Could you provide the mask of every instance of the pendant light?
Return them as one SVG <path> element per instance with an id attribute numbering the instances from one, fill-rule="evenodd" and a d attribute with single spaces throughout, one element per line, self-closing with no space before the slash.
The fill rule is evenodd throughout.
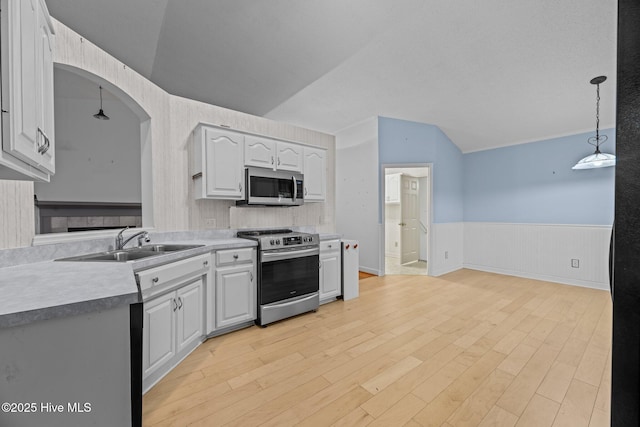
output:
<path id="1" fill-rule="evenodd" d="M 99 112 L 93 115 L 94 118 L 101 120 L 110 120 L 110 118 L 106 115 L 105 115 L 103 111 L 102 100 L 102 88 L 103 87 L 99 86 L 100 94 L 100 107 Z"/>
<path id="2" fill-rule="evenodd" d="M 616 158 L 615 155 L 600 152 L 600 145 L 607 141 L 608 137 L 599 133 L 599 102 L 600 100 L 599 85 L 606 80 L 606 76 L 599 76 L 592 79 L 589 83 L 596 85 L 597 89 L 596 90 L 596 133 L 595 137 L 591 137 L 586 141 L 590 144 L 596 147 L 594 154 L 588 156 L 580 160 L 572 169 L 576 170 L 581 169 L 589 169 L 615 166 L 616 162 Z"/>

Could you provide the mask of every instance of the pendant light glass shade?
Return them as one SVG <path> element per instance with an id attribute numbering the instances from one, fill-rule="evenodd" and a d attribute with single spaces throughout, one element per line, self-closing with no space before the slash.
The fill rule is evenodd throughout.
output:
<path id="1" fill-rule="evenodd" d="M 104 113 L 102 105 L 102 88 L 103 87 L 99 86 L 100 94 L 100 107 L 99 112 L 93 115 L 94 118 L 101 120 L 110 120 L 110 118 L 105 114 Z"/>
<path id="2" fill-rule="evenodd" d="M 606 153 L 601 153 L 599 151 L 582 159 L 571 169 L 575 169 L 573 170 L 599 168 L 613 166 L 616 164 L 616 159 L 615 155 L 610 154 Z"/>
<path id="3" fill-rule="evenodd" d="M 599 85 L 606 80 L 606 76 L 599 76 L 592 79 L 590 83 L 597 86 L 596 107 L 596 136 L 588 138 L 588 143 L 596 147 L 594 154 L 585 157 L 578 162 L 572 169 L 576 170 L 600 168 L 614 166 L 616 163 L 616 159 L 615 155 L 601 152 L 599 147 L 609 138 L 605 135 L 600 135 L 599 130 L 599 104 L 600 98 L 599 89 Z"/>

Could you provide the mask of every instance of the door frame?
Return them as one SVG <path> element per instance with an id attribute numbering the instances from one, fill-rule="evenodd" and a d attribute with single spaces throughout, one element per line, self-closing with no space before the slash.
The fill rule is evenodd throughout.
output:
<path id="1" fill-rule="evenodd" d="M 428 191 L 427 199 L 428 221 L 426 225 L 428 230 L 427 235 L 427 253 L 429 258 L 431 258 L 433 241 L 432 237 L 433 209 L 433 163 L 391 163 L 389 164 L 381 164 L 380 169 L 380 179 L 379 181 L 381 190 L 379 200 L 380 225 L 379 240 L 379 255 L 380 276 L 386 276 L 385 265 L 385 257 L 386 241 L 385 234 L 386 230 L 385 215 L 386 185 L 385 177 L 386 173 L 386 169 L 393 168 L 428 168 Z M 431 277 L 431 267 L 432 263 L 427 259 L 427 275 Z"/>

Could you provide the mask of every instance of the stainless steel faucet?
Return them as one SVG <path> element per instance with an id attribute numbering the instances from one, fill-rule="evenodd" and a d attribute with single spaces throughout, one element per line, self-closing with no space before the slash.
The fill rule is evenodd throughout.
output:
<path id="1" fill-rule="evenodd" d="M 122 234 L 129 228 L 128 226 L 120 230 L 115 239 L 115 250 L 122 250 L 127 243 L 133 239 L 137 237 L 138 239 L 137 246 L 141 247 L 143 242 L 149 242 L 150 240 L 149 235 L 147 231 L 141 231 L 132 235 L 125 240 Z"/>

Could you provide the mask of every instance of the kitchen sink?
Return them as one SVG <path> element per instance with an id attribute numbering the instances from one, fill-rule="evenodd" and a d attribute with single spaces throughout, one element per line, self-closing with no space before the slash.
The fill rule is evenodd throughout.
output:
<path id="1" fill-rule="evenodd" d="M 145 251 L 162 252 L 171 252 L 191 249 L 204 246 L 205 245 L 199 244 L 192 245 L 186 244 L 155 244 L 151 245 L 145 245 L 138 249 Z"/>
<path id="2" fill-rule="evenodd" d="M 180 244 L 155 244 L 143 246 L 139 248 L 134 248 L 95 253 L 58 259 L 55 261 L 101 261 L 124 262 L 162 255 L 168 253 L 205 246 L 201 244 L 194 245 Z"/>

